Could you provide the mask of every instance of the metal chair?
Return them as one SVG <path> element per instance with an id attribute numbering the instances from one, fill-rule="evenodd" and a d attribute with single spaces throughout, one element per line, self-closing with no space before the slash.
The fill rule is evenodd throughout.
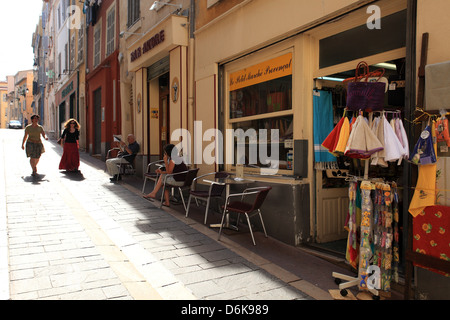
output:
<path id="1" fill-rule="evenodd" d="M 145 188 L 147 180 L 149 179 L 154 181 L 157 182 L 160 175 L 160 174 L 155 172 L 156 169 L 160 169 L 163 165 L 164 164 L 164 160 L 160 160 L 149 163 L 147 166 L 147 170 L 145 174 L 144 172 L 144 181 L 142 191 L 143 194 L 145 192 Z"/>
<path id="2" fill-rule="evenodd" d="M 134 175 L 136 171 L 134 165 L 134 163 L 130 162 L 127 162 L 129 161 L 117 164 L 118 170 L 119 168 L 119 173 L 116 178 L 116 181 L 118 181 L 121 175 Z M 113 148 L 107 151 L 106 160 L 114 158 L 116 158 L 121 150 L 120 148 Z M 120 158 L 122 158 L 126 160 L 128 156 L 129 157 L 133 157 L 135 155 L 125 155 Z M 111 156 L 111 154 L 113 154 L 116 156 Z"/>
<path id="3" fill-rule="evenodd" d="M 229 174 L 225 172 L 211 172 L 213 173 L 208 173 L 195 178 L 193 181 L 192 186 L 190 193 L 186 211 L 186 217 L 188 217 L 191 200 L 193 197 L 197 202 L 197 199 L 206 200 L 206 207 L 205 211 L 204 224 L 206 224 L 210 203 L 212 198 L 221 198 L 224 190 L 227 184 L 219 182 L 214 182 L 210 185 L 209 189 L 204 191 L 195 189 L 197 181 L 205 177 L 214 175 L 215 179 L 228 177 Z"/>
<path id="4" fill-rule="evenodd" d="M 164 193 L 166 188 L 178 188 L 182 201 L 185 210 L 187 209 L 183 194 L 183 190 L 188 189 L 190 189 L 194 179 L 195 179 L 199 170 L 199 168 L 193 168 L 195 169 L 190 169 L 186 171 L 170 174 L 166 174 L 164 178 L 163 184 L 163 188 L 161 198 L 161 202 L 160 207 L 162 207 L 164 199 Z M 171 176 L 174 177 L 178 175 L 182 175 L 184 174 L 185 175 L 184 179 L 184 183 L 182 186 L 172 185 L 167 181 L 167 178 Z"/>
<path id="5" fill-rule="evenodd" d="M 239 218 L 241 213 L 245 214 L 250 231 L 252 239 L 254 245 L 256 245 L 250 221 L 250 217 L 258 214 L 264 231 L 265 237 L 267 237 L 267 233 L 264 224 L 260 209 L 263 203 L 272 187 L 258 187 L 254 188 L 246 188 L 243 193 L 231 194 L 227 197 L 222 216 L 221 224 L 218 237 L 218 241 L 220 241 L 221 234 L 224 222 L 225 215 L 233 212 L 238 214 L 237 221 L 237 225 L 239 222 Z M 253 203 L 243 201 L 247 197 L 251 195 L 255 195 L 256 196 Z M 231 199 L 238 196 L 242 197 L 240 201 L 238 200 L 230 202 Z"/>

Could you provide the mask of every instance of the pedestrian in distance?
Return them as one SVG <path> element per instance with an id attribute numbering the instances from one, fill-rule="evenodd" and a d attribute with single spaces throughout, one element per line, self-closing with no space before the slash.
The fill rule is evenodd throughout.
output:
<path id="1" fill-rule="evenodd" d="M 164 167 L 156 170 L 155 172 L 160 174 L 157 182 L 152 192 L 142 197 L 151 201 L 156 198 L 156 194 L 162 187 L 165 181 L 169 183 L 174 186 L 183 186 L 185 177 L 185 175 L 181 174 L 167 177 L 166 180 L 166 174 L 171 174 L 183 172 L 188 170 L 187 166 L 181 159 L 178 154 L 177 148 L 172 144 L 167 144 L 164 149 L 164 154 L 163 158 L 164 162 Z M 169 194 L 169 190 L 165 188 L 164 193 L 164 199 L 163 206 L 170 207 Z"/>
<path id="2" fill-rule="evenodd" d="M 79 172 L 80 159 L 79 150 L 79 142 L 80 130 L 81 126 L 76 120 L 72 118 L 67 121 L 64 125 L 64 130 L 61 136 L 60 140 L 63 147 L 63 154 L 59 166 L 59 170 L 66 170 L 72 172 Z"/>
<path id="3" fill-rule="evenodd" d="M 116 158 L 106 160 L 106 167 L 109 174 L 113 176 L 109 181 L 114 182 L 121 179 L 119 170 L 118 165 L 125 163 L 133 163 L 136 156 L 140 149 L 140 146 L 136 140 L 135 136 L 133 134 L 129 134 L 127 137 L 128 146 L 123 140 L 118 141 L 117 143 L 121 150 L 118 154 Z"/>
<path id="4" fill-rule="evenodd" d="M 40 118 L 39 115 L 33 115 L 31 118 L 32 123 L 26 126 L 23 140 L 22 145 L 22 149 L 26 150 L 26 154 L 29 159 L 30 157 L 30 164 L 32 168 L 32 176 L 37 176 L 37 165 L 39 161 L 41 156 L 45 151 L 44 145 L 41 140 L 41 135 L 45 140 L 49 140 L 48 139 L 42 126 L 39 125 L 38 122 Z"/>

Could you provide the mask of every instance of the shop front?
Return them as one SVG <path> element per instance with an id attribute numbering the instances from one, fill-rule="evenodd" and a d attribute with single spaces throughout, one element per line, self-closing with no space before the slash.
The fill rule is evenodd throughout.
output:
<path id="1" fill-rule="evenodd" d="M 343 116 L 345 106 L 345 86 L 343 80 L 352 77 L 359 62 L 366 61 L 372 71 L 383 67 L 387 81 L 399 80 L 402 84 L 396 89 L 398 101 L 390 101 L 386 90 L 386 110 L 390 121 L 396 110 L 405 115 L 405 95 L 399 97 L 405 84 L 407 1 L 376 1 L 383 28 L 374 30 L 368 27 L 368 3 L 348 4 L 346 8 L 328 14 L 328 19 L 311 26 L 317 8 L 311 8 L 311 16 L 297 26 L 286 20 L 286 26 L 260 25 L 260 42 L 246 33 L 224 40 L 215 52 L 208 46 L 208 53 L 215 58 L 215 67 L 206 64 L 206 43 L 217 34 L 240 24 L 258 25 L 258 15 L 282 9 L 278 6 L 266 4 L 258 6 L 248 3 L 238 9 L 246 18 L 246 22 L 239 21 L 239 14 L 231 14 L 196 31 L 196 104 L 195 121 L 202 123 L 203 133 L 210 128 L 218 129 L 224 136 L 224 152 L 213 165 L 204 162 L 199 165 L 202 173 L 222 169 L 233 172 L 242 164 L 245 176 L 257 181 L 256 185 L 271 185 L 273 188 L 265 204 L 265 224 L 270 235 L 290 245 L 319 244 L 345 255 L 348 232 L 345 228 L 349 204 L 349 176 L 364 176 L 364 162 L 342 157 L 324 161 L 318 159 L 320 144 L 314 139 L 318 134 L 314 125 L 324 120 L 314 107 L 320 89 L 331 98 L 327 102 L 328 111 L 326 115 L 331 131 Z M 390 168 L 390 170 L 369 166 L 370 176 L 388 174 L 392 181 L 403 180 L 403 166 Z M 302 9 L 300 4 L 293 11 Z M 204 142 L 203 151 L 208 144 Z"/>
<path id="2" fill-rule="evenodd" d="M 136 160 L 137 173 L 142 175 L 145 171 L 149 162 L 162 159 L 164 146 L 169 143 L 173 143 L 171 137 L 173 131 L 179 129 L 186 129 L 188 125 L 187 87 L 188 83 L 188 35 L 186 26 L 188 22 L 186 17 L 175 15 L 170 15 L 151 29 L 138 40 L 127 48 L 128 70 L 134 74 L 129 94 L 132 98 L 133 103 L 132 116 L 132 130 L 141 146 L 141 151 Z"/>
<path id="3" fill-rule="evenodd" d="M 120 134 L 121 113 L 120 102 L 119 81 L 118 51 L 114 51 L 93 70 L 86 75 L 86 139 L 86 144 L 89 149 L 89 154 L 98 156 L 105 160 L 108 150 L 112 148 L 113 135 Z"/>
<path id="4" fill-rule="evenodd" d="M 56 131 L 58 137 L 58 133 L 61 134 L 64 129 L 64 124 L 68 119 L 73 118 L 79 120 L 79 111 L 78 97 L 79 93 L 78 86 L 78 72 L 74 72 L 68 79 L 63 86 L 61 86 L 60 90 L 56 92 L 55 101 L 57 107 L 56 114 Z"/>

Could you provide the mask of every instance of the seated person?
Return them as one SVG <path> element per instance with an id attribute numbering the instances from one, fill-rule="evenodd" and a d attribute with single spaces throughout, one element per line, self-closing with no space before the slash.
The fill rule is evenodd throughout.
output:
<path id="1" fill-rule="evenodd" d="M 158 191 L 160 190 L 164 183 L 165 175 L 168 174 L 173 174 L 189 170 L 186 165 L 179 156 L 177 148 L 172 144 L 167 144 L 164 149 L 164 168 L 154 171 L 161 174 L 152 192 L 144 196 L 144 198 L 149 199 L 155 199 Z M 173 186 L 183 186 L 185 178 L 185 174 L 180 174 L 176 175 L 167 177 L 166 182 Z M 169 196 L 169 190 L 165 188 L 164 195 L 164 200 L 163 205 L 170 207 Z"/>
<path id="2" fill-rule="evenodd" d="M 139 144 L 137 143 L 134 134 L 129 134 L 127 138 L 128 145 L 123 141 L 118 142 L 120 146 L 124 148 L 124 152 L 119 152 L 118 157 L 106 160 L 106 165 L 108 173 L 113 176 L 110 180 L 113 182 L 117 180 L 121 180 L 118 164 L 125 163 L 133 163 L 134 160 L 140 148 Z"/>

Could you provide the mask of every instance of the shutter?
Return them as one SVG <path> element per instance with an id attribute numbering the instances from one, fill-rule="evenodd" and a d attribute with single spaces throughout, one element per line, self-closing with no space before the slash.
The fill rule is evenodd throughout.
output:
<path id="1" fill-rule="evenodd" d="M 148 76 L 147 79 L 148 81 L 158 77 L 170 71 L 170 61 L 169 56 L 168 56 L 164 58 L 155 63 L 149 67 L 148 68 L 148 73 L 147 71 Z"/>

